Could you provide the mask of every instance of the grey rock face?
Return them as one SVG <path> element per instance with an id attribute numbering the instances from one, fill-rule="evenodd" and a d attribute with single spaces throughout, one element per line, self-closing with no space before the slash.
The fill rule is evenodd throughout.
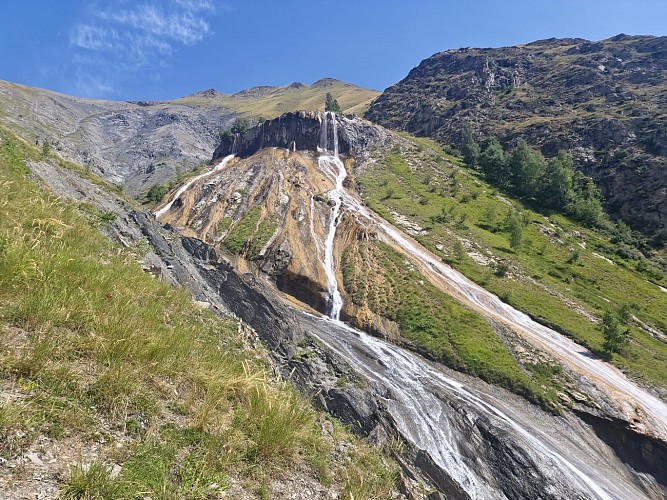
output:
<path id="1" fill-rule="evenodd" d="M 205 105 L 186 104 L 165 102 L 123 102 L 82 99 L 43 90 L 33 89 L 0 81 L 0 111 L 5 112 L 2 121 L 16 130 L 25 138 L 41 146 L 46 140 L 61 157 L 84 166 L 113 184 L 120 186 L 133 197 L 139 197 L 153 185 L 165 183 L 210 160 L 211 153 L 219 141 L 219 131 L 234 119 L 233 115 L 213 101 Z"/>
<path id="2" fill-rule="evenodd" d="M 333 125 L 332 120 L 336 120 L 339 154 L 360 156 L 389 142 L 392 135 L 388 131 L 369 122 L 350 115 L 330 115 L 326 117 L 324 113 L 300 111 L 301 112 L 286 113 L 275 119 L 266 121 L 240 134 L 224 136 L 213 153 L 213 162 L 232 153 L 243 158 L 250 156 L 263 148 L 272 147 L 314 151 L 318 148 L 334 150 Z M 328 121 L 326 138 L 322 136 L 323 121 Z"/>
<path id="3" fill-rule="evenodd" d="M 480 138 L 496 135 L 508 147 L 522 138 L 548 156 L 555 156 L 560 149 L 566 149 L 574 156 L 576 167 L 595 179 L 602 189 L 609 213 L 662 242 L 667 241 L 667 123 L 661 113 L 667 91 L 667 37 L 631 37 L 623 35 L 599 42 L 576 39 L 550 39 L 519 46 L 494 49 L 461 49 L 442 52 L 424 60 L 401 81 L 386 90 L 371 106 L 366 117 L 384 126 L 434 138 L 446 144 L 459 144 L 464 124 L 470 124 Z"/>

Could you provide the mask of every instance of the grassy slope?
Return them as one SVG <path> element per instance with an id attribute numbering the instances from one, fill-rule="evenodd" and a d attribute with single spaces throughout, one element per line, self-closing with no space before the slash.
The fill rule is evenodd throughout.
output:
<path id="1" fill-rule="evenodd" d="M 289 86 L 277 87 L 268 94 L 251 98 L 239 98 L 228 95 L 219 94 L 213 102 L 223 105 L 232 112 L 251 117 L 261 116 L 267 119 L 275 118 L 288 111 L 305 110 L 324 110 L 324 105 L 326 93 L 331 93 L 333 97 L 337 99 L 344 113 L 352 113 L 362 116 L 370 105 L 371 101 L 378 96 L 379 92 L 362 88 L 344 82 L 336 81 L 331 86 L 304 86 L 296 89 Z M 172 101 L 175 103 L 204 105 L 211 102 L 211 99 L 193 96 Z"/>
<path id="2" fill-rule="evenodd" d="M 454 368 L 480 377 L 490 382 L 500 384 L 518 393 L 548 404 L 555 403 L 557 395 L 553 388 L 545 389 L 541 387 L 541 380 L 535 375 L 531 376 L 520 367 L 496 332 L 482 317 L 468 310 L 423 279 L 419 272 L 406 263 L 405 258 L 386 244 L 369 241 L 356 246 L 352 246 L 345 251 L 342 261 L 344 285 L 354 303 L 360 306 L 365 305 L 372 311 L 396 322 L 400 327 L 401 335 L 410 341 L 417 350 Z M 528 370 L 536 367 L 526 366 Z M 540 370 L 549 368 L 540 366 Z"/>
<path id="3" fill-rule="evenodd" d="M 94 497 L 213 498 L 229 486 L 229 476 L 246 478 L 250 488 L 261 493 L 268 478 L 294 462 L 324 483 L 334 482 L 350 497 L 386 497 L 394 476 L 369 449 L 357 443 L 334 462 L 332 444 L 322 437 L 320 416 L 287 385 L 271 379 L 265 364 L 245 345 L 234 324 L 194 308 L 188 294 L 168 286 L 141 271 L 133 255 L 120 252 L 105 239 L 76 206 L 43 193 L 27 178 L 26 157 L 38 157 L 37 151 L 0 128 L 0 307 L 0 390 L 0 456 L 8 459 L 23 454 L 40 435 L 53 440 L 76 440 L 82 448 L 99 447 L 91 467 L 74 466 L 63 484 L 65 494 L 73 498 Z M 121 473 L 112 479 L 108 463 L 121 464 Z M 335 439 L 350 440 L 350 436 L 337 427 Z M 104 446 L 98 446 L 100 429 L 104 429 Z"/>
<path id="4" fill-rule="evenodd" d="M 615 311 L 623 304 L 636 306 L 634 313 L 640 320 L 663 332 L 667 331 L 667 294 L 635 269 L 636 263 L 618 258 L 608 251 L 613 245 L 599 232 L 581 227 L 559 215 L 551 215 L 550 220 L 497 193 L 473 172 L 461 167 L 460 159 L 447 156 L 433 141 L 412 138 L 419 146 L 407 151 L 395 151 L 387 155 L 377 168 L 365 172 L 358 179 L 364 198 L 371 207 L 390 221 L 394 219 L 392 210 L 428 229 L 428 234 L 416 238 L 425 246 L 471 278 L 516 307 L 564 332 L 595 351 L 602 351 L 603 337 L 593 320 L 607 309 Z M 667 388 L 667 344 L 652 337 L 633 321 L 628 325 L 632 336 L 631 341 L 621 354 L 613 356 L 612 361 L 636 377 Z M 505 220 L 510 209 L 518 210 L 525 221 L 523 244 L 517 253 L 510 248 Z M 482 265 L 470 257 L 471 249 L 506 264 L 509 272 L 502 278 L 494 272 L 498 265 Z M 456 240 L 468 241 L 468 252 L 456 252 Z M 543 233 L 545 227 L 553 231 L 552 237 Z M 593 253 L 613 260 L 608 262 Z"/>

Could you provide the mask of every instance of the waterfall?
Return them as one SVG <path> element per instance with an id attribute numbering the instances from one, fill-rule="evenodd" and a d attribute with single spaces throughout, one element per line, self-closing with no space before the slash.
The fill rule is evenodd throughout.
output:
<path id="1" fill-rule="evenodd" d="M 336 115 L 332 112 L 331 111 L 331 116 L 333 124 L 333 136 L 334 150 L 334 154 L 335 158 L 338 158 L 339 154 L 339 146 L 337 130 L 337 124 Z"/>
<path id="2" fill-rule="evenodd" d="M 551 355 L 576 373 L 583 374 L 591 380 L 604 381 L 601 388 L 619 412 L 631 416 L 637 408 L 658 436 L 667 436 L 667 404 L 629 379 L 616 367 L 599 359 L 574 341 L 535 321 L 527 315 L 504 302 L 457 271 L 443 263 L 441 259 L 434 255 L 365 207 L 357 197 L 347 192 L 343 192 L 343 200 L 348 210 L 363 218 L 377 229 L 380 240 L 404 252 L 429 280 L 446 288 L 454 299 L 474 310 L 491 320 L 506 324 L 535 346 Z"/>
<path id="3" fill-rule="evenodd" d="M 318 168 L 334 182 L 334 189 L 329 192 L 329 199 L 333 206 L 330 216 L 327 234 L 324 243 L 324 260 L 323 265 L 327 281 L 327 300 L 326 313 L 331 319 L 339 320 L 340 314 L 343 304 L 342 296 L 338 288 L 335 269 L 334 255 L 334 242 L 340 214 L 344 192 L 343 183 L 347 175 L 344 165 L 338 156 L 338 144 L 336 114 L 327 111 L 323 116 L 320 134 L 320 148 L 322 153 L 318 160 Z M 330 118 L 332 122 L 333 142 L 333 156 L 329 155 L 328 122 Z"/>
<path id="4" fill-rule="evenodd" d="M 608 470 L 600 461 L 600 449 L 591 434 L 584 434 L 578 448 L 572 449 L 572 443 L 551 432 L 556 425 L 561 433 L 573 431 L 566 419 L 545 415 L 552 422 L 543 422 L 541 414 L 517 410 L 492 393 L 486 393 L 482 388 L 472 388 L 444 374 L 437 366 L 397 346 L 354 329 L 345 324 L 303 314 L 312 334 L 322 343 L 335 352 L 372 383 L 388 389 L 391 396 L 384 403 L 400 433 L 420 449 L 425 450 L 438 465 L 473 499 L 511 499 L 500 490 L 492 469 L 487 469 L 483 458 L 478 462 L 471 459 L 475 445 L 460 444 L 463 439 L 472 438 L 457 420 L 462 415 L 478 415 L 499 431 L 537 466 L 537 471 L 550 482 L 545 484 L 545 491 L 553 490 L 541 498 L 568 498 L 557 493 L 560 484 L 570 487 L 571 498 L 610 500 L 644 498 L 640 489 L 625 474 L 624 466 L 619 460 Z M 535 477 L 530 470 L 526 470 L 525 484 L 531 484 Z M 452 412 L 452 406 L 460 410 Z M 590 432 L 584 428 L 578 432 Z"/>
<path id="5" fill-rule="evenodd" d="M 194 177 L 180 187 L 171 199 L 164 207 L 154 213 L 156 218 L 158 218 L 165 214 L 172 206 L 175 201 L 193 184 L 197 181 L 203 178 L 211 175 L 225 168 L 226 164 L 235 156 L 232 154 L 227 156 L 211 170 Z"/>
<path id="6" fill-rule="evenodd" d="M 322 152 L 326 152 L 328 149 L 328 125 L 329 111 L 322 116 L 320 132 L 320 141 L 319 148 Z M 334 120 L 335 122 L 335 117 Z"/>

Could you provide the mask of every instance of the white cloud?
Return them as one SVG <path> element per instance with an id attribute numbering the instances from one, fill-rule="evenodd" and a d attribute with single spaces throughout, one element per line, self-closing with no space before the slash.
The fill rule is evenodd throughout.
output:
<path id="1" fill-rule="evenodd" d="M 146 0 L 140 3 L 128 2 L 124 0 L 114 0 L 106 3 L 106 7 L 98 11 L 91 11 L 87 18 L 72 30 L 69 38 L 71 46 L 76 49 L 72 61 L 76 66 L 77 80 L 80 88 L 98 89 L 108 94 L 113 85 L 107 84 L 95 85 L 106 72 L 112 79 L 119 80 L 122 76 L 117 74 L 119 67 L 126 73 L 143 71 L 157 59 L 163 59 L 179 47 L 192 46 L 211 34 L 210 18 L 216 11 L 215 0 Z"/>

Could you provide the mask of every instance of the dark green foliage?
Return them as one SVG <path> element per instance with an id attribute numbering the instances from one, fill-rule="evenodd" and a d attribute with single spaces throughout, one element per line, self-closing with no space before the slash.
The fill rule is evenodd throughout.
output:
<path id="1" fill-rule="evenodd" d="M 250 126 L 250 125 L 247 119 L 243 118 L 238 118 L 234 123 L 231 128 L 230 130 L 232 134 L 241 134 L 245 132 Z"/>
<path id="2" fill-rule="evenodd" d="M 504 187 L 508 185 L 509 178 L 507 168 L 504 151 L 500 143 L 496 137 L 491 137 L 487 142 L 486 146 L 479 157 L 479 165 L 484 174 L 487 181 L 496 185 Z"/>
<path id="3" fill-rule="evenodd" d="M 463 129 L 461 148 L 461 153 L 465 162 L 468 167 L 476 167 L 480 153 L 480 148 L 475 137 L 473 130 L 470 124 L 466 124 Z"/>
<path id="4" fill-rule="evenodd" d="M 509 239 L 510 247 L 516 252 L 518 252 L 521 246 L 523 239 L 523 225 L 519 214 L 513 211 L 509 218 L 508 223 Z"/>
<path id="5" fill-rule="evenodd" d="M 600 190 L 591 178 L 587 177 L 577 171 L 573 176 L 574 190 L 573 197 L 567 208 L 567 212 L 580 221 L 589 226 L 594 226 L 599 225 L 604 220 L 605 216 L 601 201 L 601 194 Z"/>
<path id="6" fill-rule="evenodd" d="M 116 220 L 118 215 L 114 212 L 110 211 L 108 212 L 104 212 L 99 215 L 100 220 L 105 223 L 109 223 L 114 221 Z"/>
<path id="7" fill-rule="evenodd" d="M 466 256 L 467 254 L 465 250 L 464 246 L 460 240 L 456 240 L 454 244 L 454 253 L 457 260 L 459 261 L 463 260 Z"/>
<path id="8" fill-rule="evenodd" d="M 325 107 L 325 111 L 328 112 L 341 113 L 341 109 L 339 104 L 336 99 L 334 99 L 332 95 L 328 92 L 326 95 Z"/>
<path id="9" fill-rule="evenodd" d="M 575 248 L 571 252 L 567 262 L 571 264 L 574 264 L 579 260 L 580 256 L 580 252 L 579 250 Z"/>
<path id="10" fill-rule="evenodd" d="M 604 338 L 603 348 L 610 354 L 615 352 L 619 352 L 622 347 L 627 343 L 629 335 L 629 330 L 622 330 L 617 319 L 614 314 L 607 310 L 603 315 L 600 327 Z"/>
<path id="11" fill-rule="evenodd" d="M 545 159 L 540 152 L 529 147 L 527 143 L 522 139 L 507 158 L 508 167 L 511 177 L 511 183 L 513 191 L 520 196 L 528 198 L 534 196 L 537 192 L 540 180 L 544 174 L 545 166 Z"/>
<path id="12" fill-rule="evenodd" d="M 505 261 L 499 261 L 495 267 L 495 271 L 494 273 L 496 276 L 501 278 L 506 276 L 508 271 L 509 271 L 509 264 Z"/>
<path id="13" fill-rule="evenodd" d="M 536 205 L 538 209 L 549 209 L 566 213 L 589 226 L 599 226 L 607 221 L 602 205 L 600 191 L 592 179 L 574 170 L 572 157 L 566 151 L 560 151 L 556 157 L 546 161 L 540 152 L 529 147 L 522 139 L 509 154 L 505 153 L 497 138 L 491 136 L 484 150 L 479 156 L 478 162 L 487 181 L 516 195 Z"/>
<path id="14" fill-rule="evenodd" d="M 624 324 L 629 324 L 632 319 L 633 310 L 637 307 L 626 303 L 621 304 L 618 310 L 618 317 L 620 321 Z"/>
<path id="15" fill-rule="evenodd" d="M 235 135 L 241 134 L 248 130 L 251 126 L 250 122 L 245 118 L 237 118 L 233 124 L 228 128 L 224 129 L 219 132 L 220 138 L 223 139 L 232 140 Z"/>
<path id="16" fill-rule="evenodd" d="M 561 150 L 558 155 L 547 162 L 544 175 L 541 180 L 540 199 L 542 205 L 548 208 L 559 210 L 564 210 L 572 199 L 573 193 L 572 187 L 573 169 L 573 162 L 571 157 L 565 151 Z"/>
<path id="17" fill-rule="evenodd" d="M 158 184 L 154 184 L 148 191 L 146 195 L 146 200 L 149 202 L 157 203 L 166 195 L 169 189 L 166 185 Z"/>

